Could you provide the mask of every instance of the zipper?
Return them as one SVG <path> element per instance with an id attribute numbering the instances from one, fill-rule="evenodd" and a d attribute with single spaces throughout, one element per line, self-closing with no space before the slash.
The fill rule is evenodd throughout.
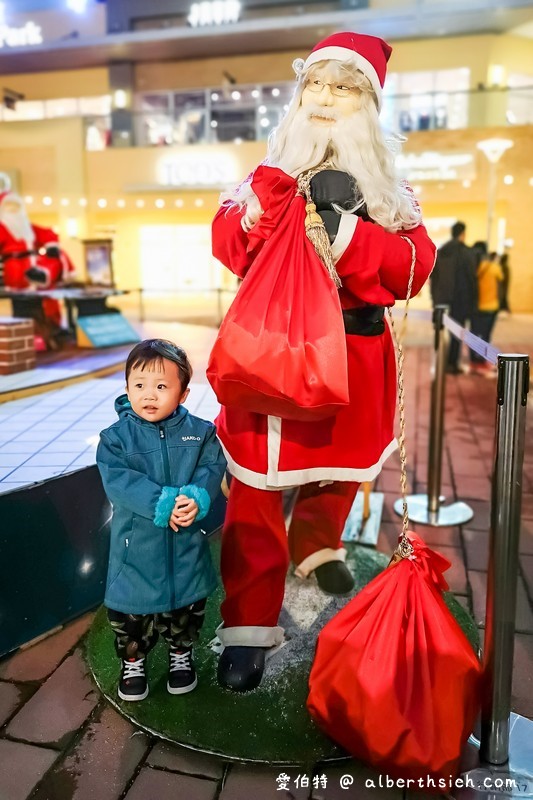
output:
<path id="1" fill-rule="evenodd" d="M 174 539 L 175 533 L 171 528 L 167 537 L 168 571 L 168 577 L 171 609 L 175 609 L 175 589 L 173 577 L 174 573 Z M 163 461 L 165 485 L 170 487 L 170 467 L 165 431 L 163 427 L 159 425 L 159 436 Z"/>

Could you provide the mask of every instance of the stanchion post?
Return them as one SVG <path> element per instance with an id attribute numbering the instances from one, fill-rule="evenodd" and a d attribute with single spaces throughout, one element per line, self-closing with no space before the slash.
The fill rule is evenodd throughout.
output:
<path id="1" fill-rule="evenodd" d="M 444 323 L 444 318 L 448 310 L 446 306 L 440 305 L 434 307 L 433 319 L 434 329 L 434 374 L 431 391 L 428 468 L 428 494 L 414 494 L 407 497 L 409 517 L 412 522 L 426 524 L 437 527 L 461 525 L 473 518 L 473 511 L 465 502 L 458 501 L 446 506 L 441 506 L 441 484 L 445 402 L 446 374 L 449 344 L 449 333 Z M 403 515 L 403 502 L 401 498 L 394 503 L 394 509 L 397 514 Z"/>
<path id="2" fill-rule="evenodd" d="M 480 754 L 483 761 L 496 765 L 507 763 L 509 755 L 509 722 L 510 718 L 519 543 L 526 409 L 529 384 L 529 360 L 527 355 L 501 354 L 498 358 L 498 388 L 494 469 L 492 481 L 491 523 L 485 629 L 483 699 Z"/>
<path id="3" fill-rule="evenodd" d="M 440 503 L 444 423 L 446 367 L 447 363 L 449 344 L 449 335 L 443 323 L 444 314 L 448 312 L 447 306 L 439 305 L 434 308 L 433 316 L 434 334 L 434 376 L 431 389 L 428 472 L 427 480 L 428 484 L 428 515 L 438 515 Z"/>

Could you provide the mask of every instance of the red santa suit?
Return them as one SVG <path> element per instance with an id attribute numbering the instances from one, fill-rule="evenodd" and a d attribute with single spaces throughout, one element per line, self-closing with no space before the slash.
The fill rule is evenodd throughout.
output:
<path id="1" fill-rule="evenodd" d="M 41 271 L 43 280 L 38 283 L 40 288 L 51 288 L 75 270 L 68 256 L 60 249 L 58 236 L 51 229 L 30 224 L 21 200 L 17 195 L 7 192 L 0 196 L 0 258 L 3 268 L 3 282 L 7 289 L 24 289 L 29 287 L 32 283 L 26 274 L 31 267 L 36 267 Z M 19 205 L 18 215 L 24 218 L 24 236 L 10 228 L 7 217 L 2 214 L 2 204 L 7 201 L 11 201 Z M 57 300 L 50 298 L 43 298 L 41 302 L 44 316 L 55 325 L 59 327 L 61 320 L 60 307 Z M 56 247 L 58 255 L 46 254 L 49 246 Z"/>
<path id="2" fill-rule="evenodd" d="M 223 407 L 217 420 L 218 432 L 233 477 L 223 539 L 222 574 L 227 596 L 222 608 L 224 627 L 218 632 L 224 644 L 266 646 L 279 643 L 282 631 L 276 625 L 283 598 L 284 582 L 290 554 L 300 577 L 305 577 L 322 563 L 344 558 L 345 552 L 340 546 L 340 536 L 360 482 L 374 480 L 397 445 L 393 431 L 396 405 L 396 358 L 388 324 L 381 336 L 346 335 L 350 403 L 335 415 L 320 421 L 304 422 L 252 413 L 237 407 Z M 414 251 L 415 256 L 412 295 L 419 291 L 433 268 L 436 250 L 423 225 L 396 234 L 354 215 L 343 215 L 332 249 L 336 269 L 343 285 L 338 292 L 343 310 L 371 305 L 390 306 L 406 296 Z M 220 207 L 213 224 L 213 254 L 239 277 L 243 279 L 259 250 L 249 251 L 248 236 L 241 224 L 243 213 L 237 206 Z M 281 488 L 302 486 L 287 537 L 282 511 Z"/>

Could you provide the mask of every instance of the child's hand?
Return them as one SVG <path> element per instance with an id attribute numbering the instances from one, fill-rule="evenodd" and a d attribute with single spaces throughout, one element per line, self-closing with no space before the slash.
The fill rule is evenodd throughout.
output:
<path id="1" fill-rule="evenodd" d="M 199 511 L 199 508 L 195 500 L 191 499 L 184 495 L 180 495 L 176 498 L 176 502 L 169 523 L 174 531 L 173 522 L 178 528 L 183 527 L 189 527 L 194 521 Z"/>
<path id="2" fill-rule="evenodd" d="M 174 512 L 173 512 L 169 520 L 169 526 L 174 532 L 178 532 L 179 530 L 177 523 L 174 518 Z"/>

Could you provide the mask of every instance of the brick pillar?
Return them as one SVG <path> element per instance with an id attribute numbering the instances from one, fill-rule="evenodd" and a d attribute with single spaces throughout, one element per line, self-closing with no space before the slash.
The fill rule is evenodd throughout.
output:
<path id="1" fill-rule="evenodd" d="M 0 375 L 8 375 L 35 368 L 36 358 L 34 344 L 34 321 L 30 319 L 0 317 Z"/>

